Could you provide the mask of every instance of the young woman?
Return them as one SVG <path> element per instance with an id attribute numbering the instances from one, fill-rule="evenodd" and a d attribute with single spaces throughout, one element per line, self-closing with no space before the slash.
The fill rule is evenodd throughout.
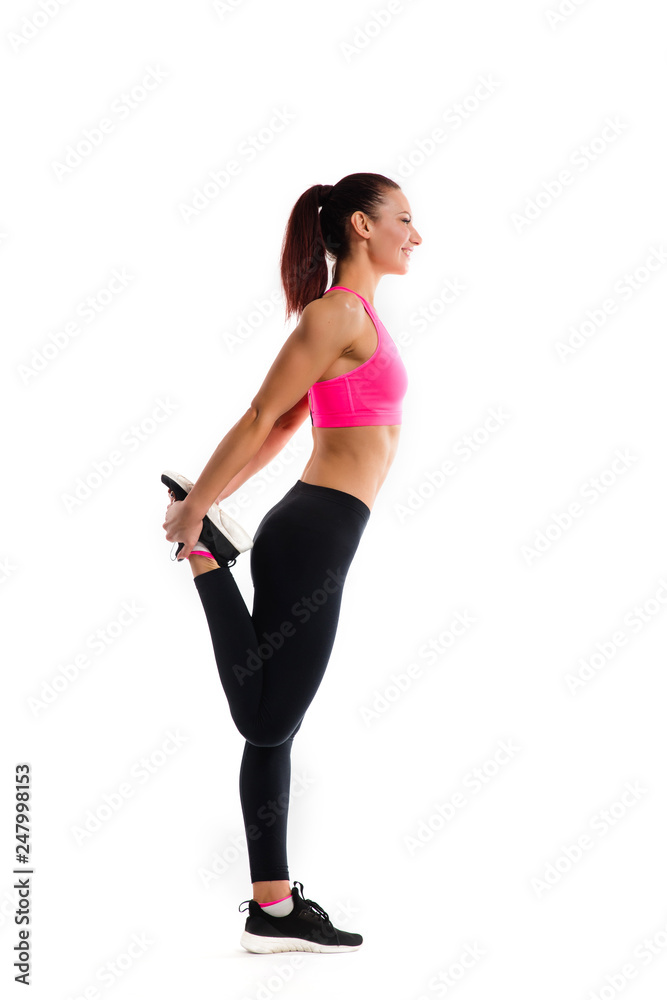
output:
<path id="1" fill-rule="evenodd" d="M 291 745 L 326 670 L 336 633 L 345 578 L 398 445 L 407 374 L 396 347 L 372 304 L 379 279 L 386 274 L 406 274 L 412 249 L 421 243 L 406 197 L 395 181 L 375 173 L 354 173 L 332 185 L 313 185 L 297 199 L 286 227 L 281 256 L 281 278 L 286 297 L 286 316 L 300 316 L 247 410 L 220 443 L 194 485 L 172 471 L 162 475 L 172 498 L 163 526 L 168 541 L 180 543 L 176 557 L 189 560 L 211 634 L 216 663 L 234 723 L 246 741 L 240 771 L 240 791 L 253 891 L 241 944 L 251 952 L 306 951 L 325 952 L 357 950 L 363 937 L 334 928 L 325 910 L 290 885 L 286 849 Z M 310 414 L 314 449 L 300 477 L 262 519 L 252 540 L 218 505 L 277 455 Z M 254 594 L 251 615 L 230 570 L 240 552 L 249 549 Z M 332 286 L 328 290 L 327 256 L 335 261 Z"/>

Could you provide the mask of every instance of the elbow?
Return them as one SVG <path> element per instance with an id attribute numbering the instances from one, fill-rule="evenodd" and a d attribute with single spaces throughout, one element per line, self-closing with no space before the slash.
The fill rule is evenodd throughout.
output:
<path id="1" fill-rule="evenodd" d="M 245 416 L 251 426 L 262 428 L 268 434 L 275 422 L 275 418 L 269 414 L 263 409 L 253 400 L 249 406 Z"/>

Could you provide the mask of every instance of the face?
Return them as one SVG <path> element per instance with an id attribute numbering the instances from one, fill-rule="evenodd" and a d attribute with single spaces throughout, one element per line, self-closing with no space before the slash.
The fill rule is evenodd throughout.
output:
<path id="1" fill-rule="evenodd" d="M 362 213 L 358 213 L 357 218 L 362 218 L 365 224 L 361 230 L 367 237 L 369 254 L 373 263 L 382 273 L 399 274 L 407 273 L 412 250 L 423 241 L 412 221 L 412 215 L 408 201 L 401 189 L 385 189 L 383 201 L 380 206 L 378 219 L 375 223 Z"/>

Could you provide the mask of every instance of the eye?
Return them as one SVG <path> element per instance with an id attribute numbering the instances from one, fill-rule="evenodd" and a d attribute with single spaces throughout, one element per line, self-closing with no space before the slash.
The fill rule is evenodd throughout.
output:
<path id="1" fill-rule="evenodd" d="M 411 220 L 408 218 L 406 219 L 401 220 L 405 222 L 407 223 L 410 223 Z"/>

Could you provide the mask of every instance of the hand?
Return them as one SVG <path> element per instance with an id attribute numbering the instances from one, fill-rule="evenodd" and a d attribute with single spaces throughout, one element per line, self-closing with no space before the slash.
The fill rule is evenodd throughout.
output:
<path id="1" fill-rule="evenodd" d="M 192 516 L 186 501 L 176 501 L 170 491 L 172 499 L 167 509 L 163 526 L 166 531 L 166 539 L 171 542 L 183 542 L 183 546 L 176 560 L 181 561 L 189 556 L 192 550 L 196 545 L 201 533 L 203 525 L 203 519 Z"/>

